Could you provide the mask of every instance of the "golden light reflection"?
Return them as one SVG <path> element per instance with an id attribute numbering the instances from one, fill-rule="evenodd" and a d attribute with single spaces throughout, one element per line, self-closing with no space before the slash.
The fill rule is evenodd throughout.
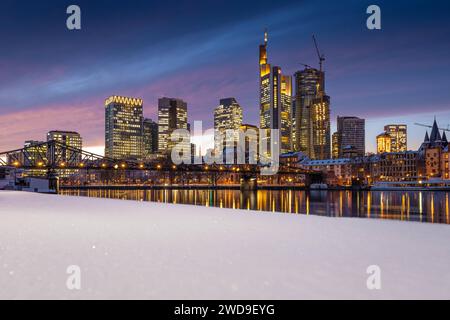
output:
<path id="1" fill-rule="evenodd" d="M 446 209 L 446 223 L 449 224 L 450 224 L 450 220 L 449 207 L 449 195 L 450 194 L 446 193 L 446 201 L 445 199 L 446 203 L 445 205 Z"/>
<path id="2" fill-rule="evenodd" d="M 422 194 L 422 192 L 419 192 L 419 212 L 422 219 L 423 209 Z"/>
<path id="3" fill-rule="evenodd" d="M 390 192 L 361 192 L 359 196 L 359 212 L 356 207 L 358 198 L 355 192 L 339 191 L 328 191 L 325 196 L 303 191 L 283 190 L 279 191 L 259 190 L 255 193 L 244 194 L 237 190 L 170 190 L 166 189 L 158 190 L 112 190 L 108 189 L 90 190 L 83 190 L 61 190 L 63 194 L 78 196 L 83 196 L 141 201 L 152 201 L 179 204 L 195 204 L 208 207 L 214 207 L 291 213 L 312 214 L 318 214 L 332 216 L 338 216 L 380 218 L 429 222 L 450 224 L 450 201 L 448 193 Z M 354 206 L 347 206 L 347 201 Z"/>
<path id="4" fill-rule="evenodd" d="M 431 210 L 431 222 L 434 223 L 435 208 L 434 203 L 434 196 L 432 193 L 431 198 L 431 204 L 430 202 Z"/>
<path id="5" fill-rule="evenodd" d="M 310 213 L 310 202 L 309 195 L 307 195 L 306 200 L 306 214 L 309 215 Z"/>

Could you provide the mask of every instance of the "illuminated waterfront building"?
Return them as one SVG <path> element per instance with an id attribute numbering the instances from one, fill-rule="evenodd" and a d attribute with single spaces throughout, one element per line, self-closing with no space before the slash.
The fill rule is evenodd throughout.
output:
<path id="1" fill-rule="evenodd" d="M 378 155 L 374 155 L 352 158 L 345 158 L 322 160 L 305 160 L 300 163 L 303 167 L 323 172 L 327 184 L 334 185 L 347 186 L 355 183 L 364 184 L 370 184 L 381 181 L 397 182 L 406 181 L 418 181 L 424 173 L 423 164 L 419 151 L 405 151 L 407 152 L 389 153 L 385 153 Z"/>
<path id="2" fill-rule="evenodd" d="M 447 147 L 447 150 L 444 151 L 442 155 L 441 165 L 441 169 L 442 175 L 441 175 L 443 179 L 448 180 L 450 179 L 450 165 L 449 167 L 450 159 L 450 152 Z"/>
<path id="3" fill-rule="evenodd" d="M 82 148 L 82 139 L 79 133 L 71 131 L 59 131 L 56 130 L 48 132 L 47 137 L 47 141 L 51 141 L 53 140 L 61 143 L 69 147 L 75 148 L 81 150 Z M 77 161 L 81 161 L 81 154 L 75 151 L 71 151 L 70 149 L 63 149 L 60 156 L 62 161 L 68 161 L 73 158 L 73 154 L 76 154 Z"/>
<path id="4" fill-rule="evenodd" d="M 441 136 L 436 120 L 434 120 L 430 136 L 427 131 L 425 137 L 425 138 L 419 150 L 425 160 L 425 173 L 427 178 L 445 178 L 445 170 L 446 162 L 445 155 L 448 154 L 449 146 L 445 132 L 445 130 Z"/>
<path id="5" fill-rule="evenodd" d="M 187 103 L 180 99 L 170 98 L 165 97 L 158 100 L 158 130 L 159 134 L 158 141 L 158 148 L 160 153 L 170 153 L 173 147 L 177 142 L 172 142 L 170 138 L 174 130 L 181 129 L 188 130 L 187 113 Z"/>
<path id="6" fill-rule="evenodd" d="M 241 106 L 237 102 L 235 98 L 220 99 L 220 105 L 214 109 L 214 115 L 215 144 L 215 151 L 220 152 L 219 148 L 226 146 L 226 130 L 234 130 L 233 141 L 228 143 L 233 144 L 238 141 L 239 137 L 239 130 L 242 124 L 243 113 Z M 219 141 L 221 137 L 222 141 Z"/>
<path id="7" fill-rule="evenodd" d="M 267 130 L 266 139 L 262 142 L 270 145 L 271 141 L 269 129 L 275 129 L 279 130 L 279 141 L 274 141 L 274 145 L 279 145 L 280 149 L 280 153 L 285 153 L 292 150 L 292 143 L 291 138 L 292 132 L 291 128 L 292 118 L 291 114 L 292 104 L 292 77 L 283 75 L 280 67 L 269 65 L 267 52 L 268 36 L 266 31 L 264 37 L 264 44 L 260 45 L 259 50 L 260 82 L 259 80 L 260 90 L 260 128 Z M 267 148 L 268 151 L 266 156 L 270 154 L 270 148 Z"/>
<path id="8" fill-rule="evenodd" d="M 295 138 L 294 147 L 296 151 L 301 151 L 311 159 L 329 159 L 331 155 L 330 118 L 330 97 L 325 94 L 325 76 L 324 72 L 307 66 L 304 70 L 295 73 L 295 92 L 296 105 Z"/>
<path id="9" fill-rule="evenodd" d="M 337 116 L 337 131 L 333 137 L 333 154 L 334 158 L 341 158 L 346 157 L 346 150 L 351 150 L 354 156 L 358 156 L 361 157 L 365 155 L 365 120 L 357 117 L 341 117 Z M 337 144 L 335 147 L 335 143 Z"/>
<path id="10" fill-rule="evenodd" d="M 402 152 L 407 151 L 407 125 L 399 124 L 393 124 L 389 125 L 386 125 L 384 128 L 385 133 L 391 136 L 391 152 Z"/>
<path id="11" fill-rule="evenodd" d="M 144 119 L 143 122 L 143 145 L 144 149 L 143 153 L 146 158 L 153 154 L 158 152 L 158 124 L 151 119 Z"/>
<path id="12" fill-rule="evenodd" d="M 377 147 L 377 153 L 379 154 L 383 153 L 390 152 L 392 151 L 391 147 L 391 143 L 392 139 L 390 135 L 386 133 L 382 133 L 376 137 Z"/>
<path id="13" fill-rule="evenodd" d="M 384 153 L 378 156 L 379 160 L 375 163 L 377 167 L 377 171 L 372 173 L 373 178 L 380 181 L 391 181 L 395 182 L 404 181 L 415 181 L 420 180 L 420 177 L 424 174 L 423 169 L 423 164 L 418 151 L 406 151 L 404 152 L 398 152 Z"/>
<path id="14" fill-rule="evenodd" d="M 143 156 L 143 100 L 136 98 L 117 96 L 112 96 L 105 100 L 105 156 L 110 158 L 119 159 L 141 159 Z"/>

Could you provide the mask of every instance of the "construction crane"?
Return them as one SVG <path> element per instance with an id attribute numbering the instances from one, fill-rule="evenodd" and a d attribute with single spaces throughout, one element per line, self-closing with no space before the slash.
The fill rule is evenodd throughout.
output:
<path id="1" fill-rule="evenodd" d="M 310 66 L 310 65 L 302 63 L 299 64 L 303 65 L 305 68 L 309 69 L 307 68 L 312 69 L 314 68 Z"/>
<path id="2" fill-rule="evenodd" d="M 323 63 L 325 60 L 325 55 L 320 53 L 320 51 L 317 42 L 316 38 L 314 35 L 312 36 L 313 40 L 316 50 L 319 60 L 320 71 L 322 72 L 323 70 Z"/>
<path id="3" fill-rule="evenodd" d="M 415 125 L 429 128 L 433 128 L 433 126 L 429 125 L 427 125 L 419 123 L 414 123 Z M 450 125 L 447 125 L 447 128 L 438 128 L 438 129 L 443 131 L 450 132 Z"/>

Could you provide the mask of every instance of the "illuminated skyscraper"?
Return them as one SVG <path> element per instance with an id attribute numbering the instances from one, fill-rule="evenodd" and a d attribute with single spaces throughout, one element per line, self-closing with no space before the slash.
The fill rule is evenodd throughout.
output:
<path id="1" fill-rule="evenodd" d="M 143 122 L 143 136 L 144 156 L 146 157 L 157 152 L 158 152 L 158 124 L 151 119 L 144 119 Z"/>
<path id="2" fill-rule="evenodd" d="M 169 153 L 172 149 L 176 142 L 172 142 L 170 138 L 174 130 L 181 129 L 188 130 L 187 113 L 187 103 L 180 99 L 170 98 L 165 97 L 158 100 L 158 120 L 159 136 L 158 147 L 160 153 Z"/>
<path id="3" fill-rule="evenodd" d="M 233 138 L 236 143 L 239 137 L 239 130 L 242 123 L 243 114 L 241 106 L 237 102 L 235 98 L 220 99 L 220 105 L 214 109 L 214 129 L 216 133 L 215 136 L 215 148 L 216 152 L 220 152 L 219 147 L 222 144 L 222 147 L 226 145 L 226 140 L 225 134 L 226 130 L 234 130 L 235 133 Z M 220 137 L 219 132 L 222 136 L 222 143 L 219 139 Z"/>
<path id="4" fill-rule="evenodd" d="M 311 159 L 331 159 L 331 139 L 330 110 L 330 98 L 327 96 L 323 96 L 315 99 L 313 102 L 311 109 L 311 115 L 312 137 L 311 141 L 312 143 L 310 150 L 311 152 Z"/>
<path id="5" fill-rule="evenodd" d="M 340 148 L 339 141 L 339 136 L 338 132 L 334 132 L 332 136 L 332 158 L 334 159 L 338 159 L 339 157 L 339 152 Z"/>
<path id="6" fill-rule="evenodd" d="M 326 159 L 330 158 L 331 147 L 330 134 L 330 97 L 325 94 L 325 76 L 324 72 L 307 66 L 304 70 L 299 71 L 295 74 L 296 102 L 295 141 L 294 143 L 295 151 L 301 151 L 311 159 Z"/>
<path id="7" fill-rule="evenodd" d="M 245 136 L 245 146 L 244 143 L 245 154 L 246 163 L 250 163 L 250 161 L 254 161 L 255 163 L 258 161 L 259 139 L 259 131 L 258 127 L 250 124 L 241 124 L 240 129 Z"/>
<path id="8" fill-rule="evenodd" d="M 105 102 L 105 153 L 106 157 L 118 159 L 141 159 L 143 156 L 143 99 L 117 96 L 110 96 Z"/>
<path id="9" fill-rule="evenodd" d="M 407 125 L 399 124 L 390 124 L 392 125 L 387 125 L 384 127 L 385 133 L 389 134 L 391 137 L 391 148 L 392 152 L 402 152 L 407 151 Z"/>
<path id="10" fill-rule="evenodd" d="M 357 156 L 361 157 L 365 155 L 365 120 L 357 117 L 341 117 L 337 116 L 337 128 L 336 137 L 333 136 L 337 143 L 336 150 L 338 154 L 338 158 L 346 157 L 346 151 L 351 151 L 351 153 Z M 334 140 L 333 142 L 333 154 L 335 151 Z"/>
<path id="11" fill-rule="evenodd" d="M 280 145 L 280 153 L 285 153 L 292 150 L 291 133 L 292 135 L 291 125 L 292 121 L 291 117 L 292 101 L 292 77 L 283 75 L 280 67 L 272 66 L 268 63 L 267 52 L 267 47 L 268 39 L 267 32 L 265 32 L 264 39 L 264 44 L 259 47 L 260 55 L 259 59 L 260 71 L 260 129 L 279 129 L 280 141 L 274 142 Z M 265 143 L 270 144 L 270 134 L 268 131 Z"/>
<path id="12" fill-rule="evenodd" d="M 376 137 L 377 147 L 377 153 L 381 154 L 382 153 L 388 153 L 392 152 L 391 143 L 392 139 L 390 135 L 384 132 Z"/>
<path id="13" fill-rule="evenodd" d="M 47 141 L 51 141 L 54 140 L 68 146 L 68 147 L 72 147 L 81 150 L 82 148 L 82 139 L 79 133 L 71 131 L 61 131 L 56 130 L 48 132 L 47 137 Z M 69 159 L 72 159 L 72 155 L 75 153 L 78 158 L 77 161 L 81 161 L 81 155 L 76 152 L 67 149 L 62 152 L 60 160 L 65 161 L 69 161 Z"/>

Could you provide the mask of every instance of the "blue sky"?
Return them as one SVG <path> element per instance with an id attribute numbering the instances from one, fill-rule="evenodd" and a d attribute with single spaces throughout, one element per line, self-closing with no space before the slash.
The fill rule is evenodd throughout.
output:
<path id="1" fill-rule="evenodd" d="M 311 37 L 315 33 L 326 56 L 327 92 L 331 97 L 333 123 L 337 115 L 356 115 L 367 119 L 367 151 L 374 151 L 375 137 L 387 123 L 401 122 L 409 125 L 409 148 L 416 149 L 425 132 L 423 128 L 414 126 L 414 122 L 430 123 L 435 115 L 443 127 L 450 123 L 450 57 L 450 24 L 448 15 L 450 4 L 446 1 L 383 1 L 217 1 L 39 1 L 3 0 L 0 15 L 0 35 L 2 42 L 0 53 L 0 150 L 20 147 L 25 139 L 44 139 L 46 131 L 53 129 L 77 130 L 81 133 L 87 146 L 102 146 L 104 138 L 103 100 L 112 94 L 143 97 L 146 116 L 156 118 L 157 99 L 162 96 L 180 97 L 188 102 L 189 121 L 204 120 L 204 129 L 212 124 L 212 112 L 221 97 L 235 96 L 244 107 L 244 122 L 258 124 L 258 48 L 265 28 L 269 29 L 269 62 L 282 67 L 284 73 L 291 74 L 301 68 L 301 63 L 318 65 Z M 78 4 L 82 11 L 82 31 L 70 31 L 65 27 L 66 9 L 69 4 Z M 369 31 L 366 27 L 366 7 L 376 3 L 382 8 L 382 31 Z"/>

